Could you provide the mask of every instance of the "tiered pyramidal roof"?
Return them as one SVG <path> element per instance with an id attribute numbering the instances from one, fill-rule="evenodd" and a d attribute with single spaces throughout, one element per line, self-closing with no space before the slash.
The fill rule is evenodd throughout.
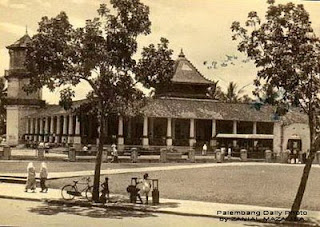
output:
<path id="1" fill-rule="evenodd" d="M 193 65 L 185 56 L 182 49 L 175 64 L 175 72 L 173 77 L 172 80 L 173 83 L 192 84 L 197 84 L 201 85 L 201 84 L 205 85 L 209 85 L 213 84 L 213 82 L 205 78 Z"/>
<path id="2" fill-rule="evenodd" d="M 172 97 L 187 98 L 204 99 L 208 98 L 207 93 L 209 86 L 213 84 L 213 82 L 205 78 L 196 68 L 185 56 L 182 49 L 175 63 L 175 68 L 173 76 L 170 82 L 172 82 L 170 86 L 161 88 L 156 91 L 156 95 L 160 97 Z"/>
<path id="3" fill-rule="evenodd" d="M 27 33 L 18 40 L 14 43 L 9 46 L 7 46 L 8 49 L 19 48 L 26 48 L 28 44 L 29 43 L 31 42 L 31 38 Z"/>

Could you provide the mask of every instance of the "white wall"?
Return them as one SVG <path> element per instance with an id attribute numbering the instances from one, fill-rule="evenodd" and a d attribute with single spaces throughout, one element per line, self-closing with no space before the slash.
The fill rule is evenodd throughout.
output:
<path id="1" fill-rule="evenodd" d="M 18 144 L 19 140 L 19 106 L 7 106 L 7 119 L 6 136 L 7 144 L 11 146 L 16 145 Z"/>
<path id="2" fill-rule="evenodd" d="M 294 123 L 284 127 L 283 136 L 283 149 L 286 149 L 287 147 L 288 140 L 291 139 L 300 138 L 302 143 L 302 151 L 305 152 L 309 149 L 310 149 L 310 133 L 308 124 L 298 123 Z"/>

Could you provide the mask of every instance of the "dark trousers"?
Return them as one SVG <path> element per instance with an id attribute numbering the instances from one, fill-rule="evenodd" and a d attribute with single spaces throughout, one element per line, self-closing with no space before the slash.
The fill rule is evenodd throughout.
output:
<path id="1" fill-rule="evenodd" d="M 40 186 L 42 191 L 47 189 L 45 182 L 46 182 L 46 178 L 40 178 Z"/>

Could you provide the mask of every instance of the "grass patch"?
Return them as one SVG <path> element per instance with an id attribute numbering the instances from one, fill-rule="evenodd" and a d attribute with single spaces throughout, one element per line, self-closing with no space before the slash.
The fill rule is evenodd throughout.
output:
<path id="1" fill-rule="evenodd" d="M 302 173 L 303 166 L 270 166 L 266 165 L 264 166 L 225 166 L 191 169 L 163 171 L 157 171 L 149 173 L 150 178 L 159 178 L 159 184 L 160 198 L 166 198 L 192 200 L 223 203 L 256 205 L 261 206 L 290 208 L 294 199 Z M 312 168 L 302 204 L 302 209 L 313 210 L 320 210 L 320 182 L 318 179 L 320 172 L 320 168 Z M 135 176 L 142 177 L 144 173 L 131 173 L 127 174 L 110 175 L 109 178 L 111 192 L 119 194 L 127 195 L 126 188 L 130 183 L 130 179 Z M 50 186 L 54 188 L 59 188 L 68 183 L 72 182 L 72 179 L 65 179 L 53 180 L 49 182 Z"/>

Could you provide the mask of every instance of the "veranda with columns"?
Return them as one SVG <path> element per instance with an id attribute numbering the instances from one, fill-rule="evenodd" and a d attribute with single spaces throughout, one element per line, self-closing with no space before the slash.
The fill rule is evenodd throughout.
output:
<path id="1" fill-rule="evenodd" d="M 105 127 L 105 144 L 110 145 L 115 142 L 120 150 L 125 149 L 126 146 L 140 146 L 144 148 L 159 147 L 202 147 L 204 143 L 213 148 L 221 146 L 247 146 L 252 140 L 255 147 L 260 140 L 268 140 L 272 145 L 273 131 L 263 132 L 263 127 L 259 124 L 268 124 L 273 127 L 272 121 L 261 122 L 261 117 L 267 118 L 268 112 L 262 112 L 258 115 L 252 115 L 252 109 L 247 105 L 241 104 L 236 104 L 240 112 L 231 115 L 226 108 L 229 104 L 205 100 L 194 100 L 171 98 L 165 99 L 156 99 L 146 105 L 141 111 L 142 115 L 136 116 L 122 116 L 117 114 L 111 115 L 106 118 Z M 83 114 L 78 115 L 72 112 L 65 111 L 55 106 L 55 110 L 50 111 L 50 108 L 45 111 L 27 117 L 25 139 L 29 142 L 37 143 L 44 142 L 59 145 L 66 145 L 77 144 L 79 145 L 96 144 L 98 136 L 98 129 L 96 116 Z M 179 104 L 181 111 L 169 112 L 163 108 L 171 109 Z M 190 103 L 198 103 L 199 107 L 192 107 Z M 242 143 L 245 140 L 251 140 L 246 144 Z M 193 111 L 189 111 L 188 108 L 193 108 Z M 252 116 L 249 120 L 250 113 Z"/>
<path id="2" fill-rule="evenodd" d="M 34 142 L 39 143 L 41 142 L 57 144 L 72 144 L 75 142 L 81 144 L 80 133 L 80 121 L 75 115 L 71 114 L 66 114 L 60 115 L 56 115 L 46 116 L 35 116 L 33 115 L 29 116 L 25 119 L 26 123 L 26 129 L 25 140 L 28 142 Z"/>

